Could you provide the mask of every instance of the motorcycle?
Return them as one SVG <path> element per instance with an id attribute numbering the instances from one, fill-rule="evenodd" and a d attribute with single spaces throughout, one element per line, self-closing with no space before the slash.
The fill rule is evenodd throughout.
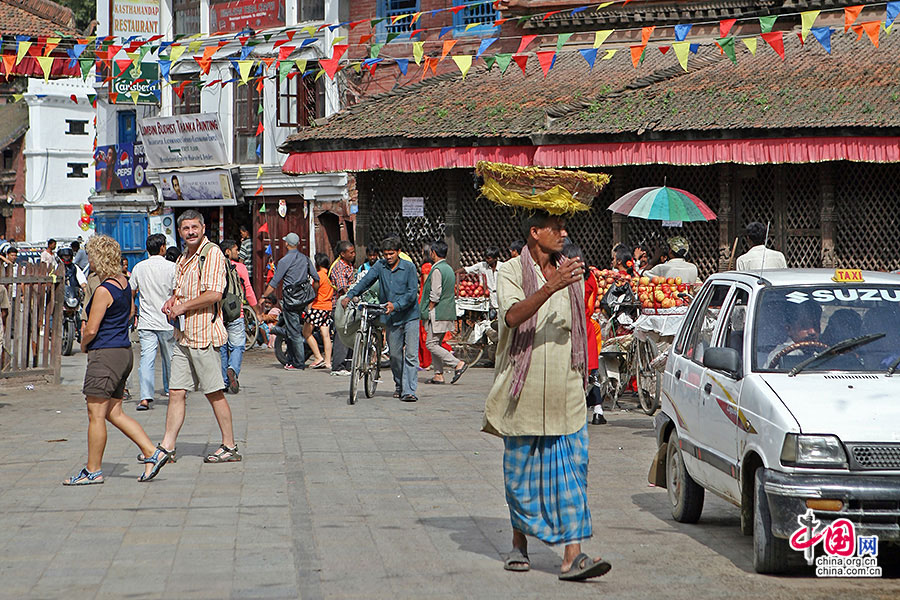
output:
<path id="1" fill-rule="evenodd" d="M 287 332 L 283 312 L 282 312 L 276 325 L 270 328 L 269 335 L 275 335 L 274 348 L 276 357 L 282 365 L 287 365 L 289 361 L 289 355 L 290 351 L 288 343 Z M 320 332 L 315 328 L 313 335 L 321 349 L 323 346 Z M 304 339 L 304 352 L 306 357 L 311 356 L 311 349 Z"/>
<path id="2" fill-rule="evenodd" d="M 63 248 L 57 253 L 64 268 L 65 276 L 65 295 L 63 305 L 63 325 L 62 352 L 67 357 L 73 354 L 76 342 L 80 345 L 81 337 L 83 291 L 76 272 L 78 268 L 72 261 L 73 256 L 71 249 Z"/>

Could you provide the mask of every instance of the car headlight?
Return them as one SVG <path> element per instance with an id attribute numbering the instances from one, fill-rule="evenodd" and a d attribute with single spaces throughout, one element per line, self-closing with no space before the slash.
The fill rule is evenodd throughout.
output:
<path id="1" fill-rule="evenodd" d="M 781 453 L 781 463 L 786 466 L 826 468 L 847 468 L 847 457 L 840 440 L 834 435 L 805 435 L 789 433 L 785 437 Z"/>

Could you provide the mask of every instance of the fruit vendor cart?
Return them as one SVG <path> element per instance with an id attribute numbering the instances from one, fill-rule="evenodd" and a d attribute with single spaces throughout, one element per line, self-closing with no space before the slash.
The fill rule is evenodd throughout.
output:
<path id="1" fill-rule="evenodd" d="M 496 320 L 491 318 L 490 294 L 488 289 L 485 275 L 477 273 L 458 275 L 455 290 L 457 326 L 449 342 L 455 356 L 470 365 L 474 365 L 483 358 L 493 361 L 497 337 Z"/>

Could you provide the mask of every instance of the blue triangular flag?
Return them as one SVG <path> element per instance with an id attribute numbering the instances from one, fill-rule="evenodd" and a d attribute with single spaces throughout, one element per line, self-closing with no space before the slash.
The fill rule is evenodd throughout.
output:
<path id="1" fill-rule="evenodd" d="M 300 49 L 301 47 L 301 49 L 306 46 L 310 44 L 314 43 L 319 40 L 316 38 L 305 38 L 301 43 Z"/>
<path id="2" fill-rule="evenodd" d="M 890 27 L 900 14 L 900 1 L 895 1 L 891 2 L 888 2 L 886 8 L 886 18 L 885 27 Z"/>
<path id="3" fill-rule="evenodd" d="M 408 59 L 403 59 L 399 58 L 394 60 L 399 68 L 403 75 L 407 74 L 408 65 L 409 61 Z"/>
<path id="4" fill-rule="evenodd" d="M 486 51 L 492 44 L 496 42 L 499 38 L 496 37 L 492 38 L 486 38 L 481 41 L 480 45 L 476 54 L 475 59 L 480 58 L 484 51 Z"/>
<path id="5" fill-rule="evenodd" d="M 584 6 L 582 7 L 576 8 L 572 10 L 570 14 L 573 15 L 584 11 L 588 8 L 590 8 L 588 6 Z"/>
<path id="6" fill-rule="evenodd" d="M 246 45 L 241 48 L 240 55 L 240 60 L 244 60 L 248 57 L 252 50 L 252 46 Z"/>
<path id="7" fill-rule="evenodd" d="M 262 62 L 261 61 L 258 65 L 256 72 L 256 76 L 260 76 L 264 74 L 265 66 L 266 65 Z"/>
<path id="8" fill-rule="evenodd" d="M 160 77 L 168 82 L 170 73 L 171 61 L 169 60 L 161 59 L 159 61 Z"/>
<path id="9" fill-rule="evenodd" d="M 16 35 L 15 38 L 16 42 L 19 42 L 28 41 L 31 39 L 30 36 L 26 35 Z M 97 42 L 99 45 L 100 41 L 98 38 Z"/>
<path id="10" fill-rule="evenodd" d="M 818 27 L 816 28 L 812 28 L 811 31 L 817 40 L 830 55 L 831 52 L 831 37 L 835 30 L 830 27 Z"/>
<path id="11" fill-rule="evenodd" d="M 684 41 L 686 37 L 692 28 L 692 24 L 680 24 L 676 25 L 674 29 L 676 41 Z"/>
<path id="12" fill-rule="evenodd" d="M 261 144 L 258 144 L 256 150 L 256 155 L 259 157 L 261 157 L 262 152 L 262 148 Z"/>
<path id="13" fill-rule="evenodd" d="M 439 39 L 454 29 L 454 27 L 450 26 L 446 26 L 448 27 L 442 27 L 439 35 L 438 38 Z"/>
<path id="14" fill-rule="evenodd" d="M 173 42 L 169 41 L 164 41 L 159 44 L 158 49 L 160 53 L 165 51 Z"/>
<path id="15" fill-rule="evenodd" d="M 698 52 L 700 45 L 695 43 L 691 43 L 693 44 L 690 44 L 689 49 L 692 54 L 696 54 Z"/>
<path id="16" fill-rule="evenodd" d="M 579 49 L 579 51 L 583 57 L 589 64 L 591 70 L 593 69 L 597 54 L 598 48 L 589 48 L 587 49 Z"/>

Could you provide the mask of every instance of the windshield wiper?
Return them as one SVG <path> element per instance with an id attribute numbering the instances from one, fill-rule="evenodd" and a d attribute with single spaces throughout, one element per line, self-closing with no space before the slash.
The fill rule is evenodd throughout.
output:
<path id="1" fill-rule="evenodd" d="M 794 376 L 810 365 L 824 358 L 830 357 L 844 352 L 861 345 L 869 343 L 885 337 L 886 333 L 876 333 L 847 339 L 837 343 L 827 348 L 821 352 L 799 363 L 791 369 L 787 376 Z"/>
<path id="2" fill-rule="evenodd" d="M 899 357 L 893 361 L 890 365 L 886 374 L 888 377 L 892 376 L 892 375 L 900 365 L 900 357 Z"/>

